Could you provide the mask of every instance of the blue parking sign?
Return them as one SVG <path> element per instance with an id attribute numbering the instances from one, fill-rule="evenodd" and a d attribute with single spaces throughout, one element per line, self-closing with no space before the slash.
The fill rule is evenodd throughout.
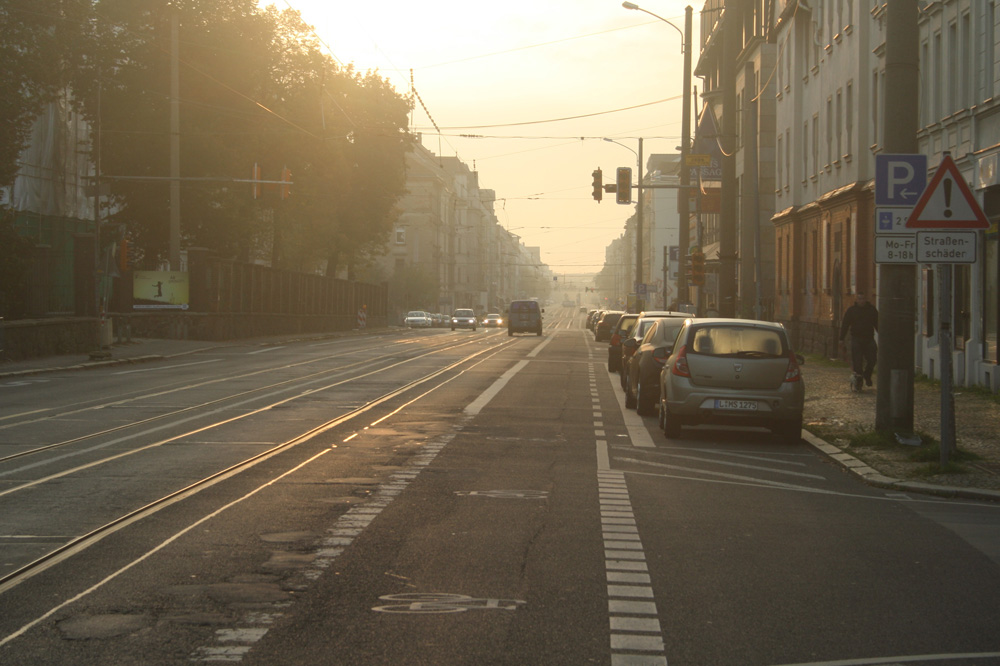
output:
<path id="1" fill-rule="evenodd" d="M 917 202 L 927 185 L 927 157 L 923 154 L 878 154 L 875 160 L 875 206 L 913 207 Z"/>
<path id="2" fill-rule="evenodd" d="M 893 215 L 891 211 L 878 211 L 878 218 L 877 222 L 878 230 L 884 232 L 892 231 L 893 227 L 892 223 L 893 219 Z"/>

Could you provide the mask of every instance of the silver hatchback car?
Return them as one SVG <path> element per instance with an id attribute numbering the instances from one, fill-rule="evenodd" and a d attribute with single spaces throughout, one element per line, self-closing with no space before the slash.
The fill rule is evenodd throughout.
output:
<path id="1" fill-rule="evenodd" d="M 686 322 L 678 334 L 673 350 L 660 375 L 660 425 L 667 437 L 679 437 L 682 425 L 762 426 L 769 428 L 781 441 L 797 443 L 801 435 L 804 398 L 804 385 L 800 369 L 803 359 L 792 351 L 784 327 L 778 323 L 740 319 L 691 319 Z"/>

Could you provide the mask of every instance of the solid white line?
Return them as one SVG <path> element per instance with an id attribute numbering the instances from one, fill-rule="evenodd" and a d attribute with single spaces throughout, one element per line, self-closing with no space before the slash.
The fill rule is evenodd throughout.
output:
<path id="1" fill-rule="evenodd" d="M 624 392 L 620 390 L 615 390 L 613 382 L 609 381 L 612 385 L 613 394 L 618 403 L 625 422 L 626 429 L 633 446 L 640 448 L 655 448 L 655 445 L 644 423 L 643 417 L 638 416 L 634 410 L 626 409 L 625 402 Z"/>
<path id="2" fill-rule="evenodd" d="M 610 470 L 610 462 L 607 444 L 604 440 L 599 440 L 597 443 L 597 466 L 598 470 Z"/>
<path id="3" fill-rule="evenodd" d="M 275 346 L 273 347 L 268 347 L 257 350 L 252 352 L 248 352 L 248 355 L 260 354 L 272 351 L 279 349 L 285 348 L 285 346 Z"/>
<path id="4" fill-rule="evenodd" d="M 478 415 L 481 411 L 500 391 L 510 380 L 515 375 L 527 365 L 528 361 L 522 360 L 517 363 L 509 370 L 500 377 L 484 392 L 464 409 L 465 414 L 472 416 Z"/>
<path id="5" fill-rule="evenodd" d="M 989 652 L 987 653 L 962 653 L 918 655 L 852 659 L 817 662 L 805 662 L 793 664 L 786 664 L 781 666 L 870 666 L 880 664 L 896 664 L 963 659 L 972 659 L 995 658 L 1000 657 L 1000 652 Z"/>

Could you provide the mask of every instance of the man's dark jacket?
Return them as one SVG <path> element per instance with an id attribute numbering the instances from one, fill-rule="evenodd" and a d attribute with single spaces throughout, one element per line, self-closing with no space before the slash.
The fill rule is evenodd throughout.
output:
<path id="1" fill-rule="evenodd" d="M 855 304 L 849 307 L 845 313 L 842 322 L 840 332 L 840 339 L 843 340 L 848 332 L 855 338 L 872 338 L 878 329 L 878 311 L 871 303 L 867 302 L 863 305 Z"/>

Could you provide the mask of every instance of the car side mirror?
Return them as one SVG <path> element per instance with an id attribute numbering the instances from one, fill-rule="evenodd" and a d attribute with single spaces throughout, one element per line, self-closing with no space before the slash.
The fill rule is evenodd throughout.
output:
<path id="1" fill-rule="evenodd" d="M 638 347 L 638 341 L 634 338 L 629 338 L 622 343 L 622 346 L 626 347 L 633 350 Z"/>

